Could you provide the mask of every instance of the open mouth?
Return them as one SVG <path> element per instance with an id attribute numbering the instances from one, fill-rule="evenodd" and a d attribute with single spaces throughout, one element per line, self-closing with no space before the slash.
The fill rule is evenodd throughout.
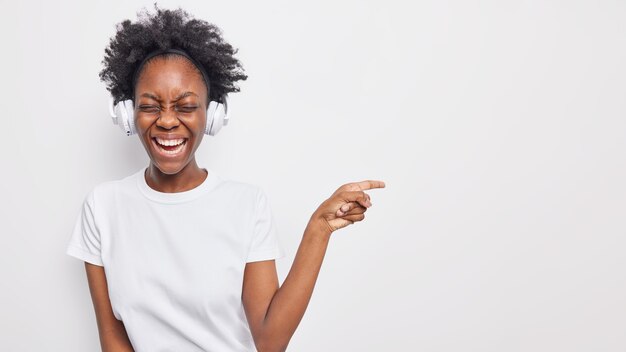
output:
<path id="1" fill-rule="evenodd" d="M 159 152 L 162 155 L 168 157 L 173 157 L 182 154 L 186 146 L 187 139 L 172 140 L 166 141 L 162 140 L 160 141 L 155 138 L 151 138 L 152 142 L 155 146 L 155 150 Z"/>

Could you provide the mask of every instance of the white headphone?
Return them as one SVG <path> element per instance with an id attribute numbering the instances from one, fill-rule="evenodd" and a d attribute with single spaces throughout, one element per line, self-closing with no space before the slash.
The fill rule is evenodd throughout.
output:
<path id="1" fill-rule="evenodd" d="M 113 98 L 110 98 L 109 111 L 114 124 L 119 126 L 123 130 L 128 137 L 137 133 L 134 121 L 134 112 L 133 101 L 130 99 L 118 102 L 114 107 L 113 102 Z M 227 96 L 225 93 L 222 97 L 223 104 L 214 100 L 210 102 L 206 112 L 206 127 L 204 133 L 208 135 L 215 136 L 223 126 L 228 124 L 229 118 L 227 114 L 228 110 L 227 101 Z"/>

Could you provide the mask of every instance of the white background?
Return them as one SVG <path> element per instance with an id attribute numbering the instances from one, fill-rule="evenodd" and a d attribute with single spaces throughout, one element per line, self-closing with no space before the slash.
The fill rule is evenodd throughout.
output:
<path id="1" fill-rule="evenodd" d="M 367 1 L 162 1 L 164 9 L 179 6 L 223 29 L 225 39 L 235 46 L 249 78 L 230 99 L 231 121 L 216 137 L 206 136 L 197 154 L 198 163 L 230 178 L 259 185 L 267 191 L 287 257 L 277 261 L 281 283 L 288 272 L 308 217 L 340 184 L 367 179 L 385 180 L 387 188 L 369 191 L 373 203 L 364 220 L 334 233 L 309 307 L 289 346 L 290 351 L 626 351 L 626 118 L 626 2 L 618 1 L 440 1 Z M 105 48 L 119 21 L 136 18 L 136 12 L 151 1 L 48 1 L 26 2 L 2 0 L 0 20 L 2 152 L 0 266 L 0 349 L 8 351 L 95 351 L 99 349 L 96 322 L 82 263 L 64 253 L 84 195 L 98 183 L 127 176 L 150 160 L 136 136 L 126 138 L 107 114 L 108 93 L 98 77 Z"/>

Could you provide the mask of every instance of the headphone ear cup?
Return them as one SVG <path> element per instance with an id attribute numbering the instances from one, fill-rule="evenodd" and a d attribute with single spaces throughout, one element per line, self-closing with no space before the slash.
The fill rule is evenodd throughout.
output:
<path id="1" fill-rule="evenodd" d="M 131 125 L 133 117 L 132 100 L 125 100 L 120 102 L 120 106 L 118 110 L 119 113 L 118 118 L 118 124 L 123 131 L 124 131 L 127 136 L 133 135 L 133 130 L 131 129 Z M 129 101 L 131 108 L 129 110 Z"/>
<path id="2" fill-rule="evenodd" d="M 125 103 L 124 101 L 119 101 L 114 107 L 114 115 L 112 115 L 114 124 L 117 125 L 125 132 L 126 130 L 124 126 L 124 121 L 126 112 Z"/>
<path id="3" fill-rule="evenodd" d="M 132 135 L 136 134 L 136 128 L 134 118 L 134 109 L 133 105 L 134 105 L 132 100 L 126 100 L 126 106 L 125 104 L 128 121 L 128 126 L 129 128 L 127 132 L 127 135 Z"/>
<path id="4" fill-rule="evenodd" d="M 114 105 L 114 99 L 115 98 L 111 97 L 109 99 L 109 104 L 108 106 L 110 115 L 112 119 L 113 124 L 116 125 L 118 124 L 117 117 L 120 115 L 117 112 L 119 108 L 119 103 Z"/>
<path id="5" fill-rule="evenodd" d="M 214 123 L 214 118 L 218 103 L 215 101 L 210 101 L 206 114 L 207 118 L 205 130 L 205 134 L 210 135 L 214 135 L 214 133 L 212 133 L 212 127 Z"/>
<path id="6" fill-rule="evenodd" d="M 230 115 L 228 105 L 228 94 L 224 94 L 222 97 L 222 102 L 224 110 L 224 114 L 223 123 L 224 126 L 228 125 Z"/>
<path id="7" fill-rule="evenodd" d="M 128 100 L 120 101 L 117 104 L 113 105 L 113 98 L 111 98 L 109 106 L 109 110 L 112 120 L 114 124 L 119 126 L 122 131 L 128 136 L 135 134 L 136 130 L 134 122 L 134 111 L 133 104 L 132 100 Z"/>
<path id="8" fill-rule="evenodd" d="M 213 124 L 210 131 L 211 135 L 216 135 L 220 130 L 223 127 L 225 119 L 225 109 L 223 104 L 217 102 L 217 106 L 213 117 Z"/>

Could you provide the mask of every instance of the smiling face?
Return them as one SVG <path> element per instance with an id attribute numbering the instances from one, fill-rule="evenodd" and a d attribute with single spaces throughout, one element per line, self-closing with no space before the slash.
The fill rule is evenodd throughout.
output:
<path id="1" fill-rule="evenodd" d="M 206 112 L 208 101 L 208 95 L 207 88 L 201 75 L 187 58 L 177 55 L 171 56 L 158 56 L 145 64 L 137 80 L 134 103 L 135 123 L 138 135 L 152 162 L 162 173 L 171 175 L 178 173 L 193 161 L 195 166 L 195 152 L 203 139 L 206 122 Z"/>

